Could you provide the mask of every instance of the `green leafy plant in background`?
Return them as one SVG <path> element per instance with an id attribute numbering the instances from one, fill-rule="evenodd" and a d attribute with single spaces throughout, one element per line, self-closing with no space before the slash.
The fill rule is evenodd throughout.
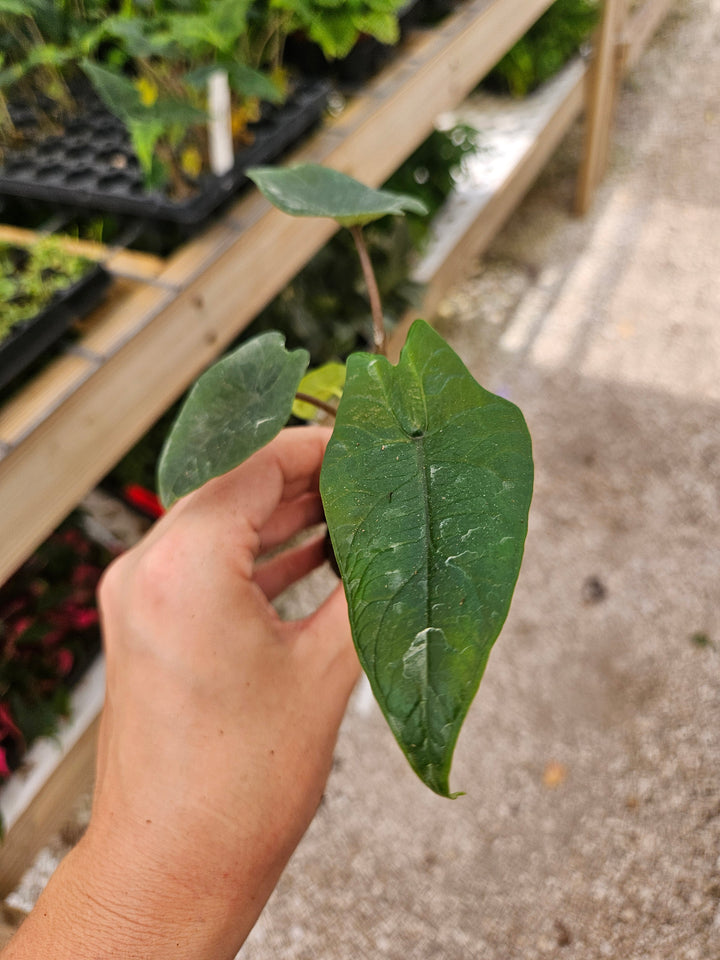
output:
<path id="1" fill-rule="evenodd" d="M 598 23 L 600 10 L 598 0 L 557 0 L 545 13 L 494 67 L 484 82 L 485 86 L 509 92 L 520 98 L 535 89 L 558 72 L 571 57 L 575 55 Z"/>
<path id="2" fill-rule="evenodd" d="M 404 0 L 357 0 L 343 5 L 331 0 L 233 0 L 126 0 L 108 5 L 94 0 L 0 0 L 0 155 L 43 136 L 61 132 L 67 119 L 83 110 L 81 77 L 88 80 L 106 106 L 127 128 L 147 186 L 162 189 L 174 199 L 183 199 L 196 191 L 198 178 L 209 170 L 207 82 L 218 69 L 226 74 L 231 94 L 231 126 L 235 150 L 253 141 L 252 124 L 260 118 L 262 103 L 281 104 L 293 90 L 293 82 L 282 62 L 287 34 L 304 30 L 330 58 L 345 56 L 363 32 L 390 44 L 398 39 L 397 12 Z M 11 105 L 20 101 L 34 112 L 34 123 L 15 126 Z"/>
<path id="3" fill-rule="evenodd" d="M 93 263 L 84 258 L 64 251 L 58 241 L 52 238 L 46 238 L 28 247 L 21 247 L 0 241 L 0 343 L 18 325 L 34 317 L 46 307 L 57 293 L 71 286 L 93 267 Z"/>
<path id="4" fill-rule="evenodd" d="M 15 128 L 7 98 L 19 99 L 32 106 L 37 122 L 29 132 L 30 139 L 61 130 L 65 120 L 82 109 L 82 101 L 77 101 L 78 80 L 84 74 L 109 110 L 125 124 L 149 186 L 162 187 L 178 200 L 194 191 L 198 177 L 209 168 L 206 126 L 208 77 L 217 70 L 226 72 L 232 97 L 231 122 L 235 148 L 252 141 L 249 125 L 260 117 L 260 102 L 280 103 L 288 94 L 289 84 L 276 55 L 279 47 L 268 42 L 267 29 L 272 36 L 280 29 L 281 18 L 249 0 L 199 0 L 191 5 L 180 0 L 157 0 L 153 3 L 123 2 L 117 10 L 98 3 L 65 2 L 0 0 L 0 28 L 5 29 L 5 41 L 0 40 L 0 94 L 0 143 L 7 149 L 21 144 L 26 131 Z"/>
<path id="5" fill-rule="evenodd" d="M 407 0 L 352 0 L 343 4 L 336 0 L 270 0 L 270 7 L 285 11 L 288 15 L 286 30 L 290 32 L 296 30 L 304 34 L 321 48 L 327 59 L 340 59 L 347 56 L 361 35 L 368 35 L 385 44 L 395 44 L 399 37 L 398 13 L 407 5 Z"/>
<path id="6" fill-rule="evenodd" d="M 333 396 L 341 392 L 332 436 L 323 463 L 320 486 L 330 536 L 347 597 L 354 642 L 376 698 L 410 765 L 429 787 L 442 796 L 450 796 L 449 773 L 456 740 L 483 673 L 492 646 L 505 620 L 522 559 L 533 476 L 530 436 L 518 407 L 480 387 L 448 344 L 421 319 L 414 322 L 396 367 L 386 359 L 382 306 L 364 241 L 363 226 L 386 215 L 423 210 L 414 197 L 370 189 L 338 172 L 311 164 L 283 169 L 257 168 L 249 174 L 269 201 L 291 215 L 331 217 L 351 231 L 369 288 L 375 353 L 356 352 L 349 357 L 344 380 L 337 370 L 316 373 L 326 398 L 311 397 L 312 381 L 304 380 L 309 358 L 306 350 L 286 351 L 281 334 L 267 332 L 248 342 L 207 371 L 193 387 L 165 444 L 158 471 L 160 497 L 167 506 L 212 478 L 233 468 L 276 436 L 300 401 L 323 410 L 334 410 Z"/>
<path id="7" fill-rule="evenodd" d="M 15 127 L 8 105 L 8 98 L 32 106 L 39 134 L 57 132 L 61 127 L 64 114 L 75 107 L 74 97 L 68 82 L 81 55 L 82 37 L 107 15 L 107 4 L 93 0 L 0 0 L 0 147 L 7 148 L 23 138 L 23 131 Z"/>

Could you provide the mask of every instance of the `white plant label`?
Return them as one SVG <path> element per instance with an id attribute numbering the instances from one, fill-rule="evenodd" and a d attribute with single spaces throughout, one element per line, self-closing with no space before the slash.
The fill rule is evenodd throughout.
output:
<path id="1" fill-rule="evenodd" d="M 216 70 L 208 78 L 208 142 L 210 166 L 215 175 L 222 176 L 232 168 L 234 161 L 234 155 L 232 137 L 231 103 L 230 90 L 227 72 L 222 70 Z"/>

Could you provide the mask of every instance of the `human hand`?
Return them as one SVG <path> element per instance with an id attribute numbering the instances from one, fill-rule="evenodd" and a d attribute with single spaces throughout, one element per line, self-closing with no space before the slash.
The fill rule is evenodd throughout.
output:
<path id="1" fill-rule="evenodd" d="M 269 600 L 324 561 L 322 536 L 260 563 L 260 556 L 323 518 L 317 479 L 330 430 L 312 427 L 288 429 L 241 466 L 178 502 L 139 545 L 112 564 L 101 585 L 100 599 L 107 658 L 107 696 L 100 734 L 97 784 L 89 830 L 55 876 L 92 901 L 95 932 L 75 957 L 233 957 L 258 916 L 289 857 L 316 812 L 330 768 L 337 731 L 358 672 L 341 584 L 312 616 L 297 622 L 281 622 Z"/>

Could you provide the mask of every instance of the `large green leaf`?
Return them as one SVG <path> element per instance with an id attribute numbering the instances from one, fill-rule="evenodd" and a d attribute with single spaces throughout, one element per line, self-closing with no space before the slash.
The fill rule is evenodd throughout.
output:
<path id="1" fill-rule="evenodd" d="M 474 380 L 454 351 L 424 321 L 415 321 L 397 367 L 378 356 L 356 353 L 349 358 L 346 384 L 321 474 L 321 491 L 332 542 L 345 585 L 354 641 L 378 702 L 410 764 L 426 784 L 441 795 L 449 796 L 449 772 L 456 738 L 484 671 L 491 648 L 506 617 L 523 554 L 533 475 L 530 437 L 522 415 L 515 405 L 486 391 Z"/>
<path id="2" fill-rule="evenodd" d="M 206 371 L 194 385 L 166 441 L 158 466 L 158 487 L 161 500 L 166 506 L 215 477 L 228 472 L 270 441 L 288 422 L 296 389 L 309 363 L 309 353 L 302 349 L 286 351 L 281 333 L 268 332 L 250 340 Z"/>
<path id="3" fill-rule="evenodd" d="M 363 225 L 389 214 L 401 214 L 407 211 L 423 215 L 428 212 L 422 202 L 411 196 L 384 190 L 371 189 L 348 175 L 320 165 L 307 163 L 284 168 L 272 167 L 255 167 L 246 171 L 248 177 L 253 180 L 265 197 L 274 205 L 286 213 L 295 216 L 327 217 L 334 219 L 343 226 Z"/>

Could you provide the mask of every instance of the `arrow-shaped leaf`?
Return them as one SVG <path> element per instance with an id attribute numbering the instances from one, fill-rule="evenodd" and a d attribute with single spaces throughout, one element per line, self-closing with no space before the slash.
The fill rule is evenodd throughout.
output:
<path id="1" fill-rule="evenodd" d="M 246 173 L 270 202 L 287 214 L 295 216 L 328 217 L 347 227 L 365 224 L 389 214 L 399 214 L 411 212 L 423 215 L 427 214 L 427 209 L 421 201 L 408 195 L 385 190 L 375 190 L 340 172 L 317 164 L 301 164 L 285 168 L 271 167 L 257 167 L 248 169 Z"/>
<path id="2" fill-rule="evenodd" d="M 346 384 L 321 474 L 321 491 L 331 537 L 348 598 L 352 630 L 359 657 L 386 718 L 415 772 L 437 793 L 449 797 L 449 772 L 456 738 L 484 671 L 491 648 L 506 617 L 523 554 L 533 475 L 530 438 L 522 414 L 513 404 L 486 391 L 475 381 L 450 346 L 423 321 L 415 321 L 397 367 L 378 355 L 354 354 L 349 358 Z"/>
<path id="3" fill-rule="evenodd" d="M 194 385 L 166 440 L 158 468 L 158 487 L 161 501 L 166 506 L 210 480 L 231 470 L 269 442 L 287 424 L 298 385 L 309 363 L 309 353 L 303 349 L 286 351 L 281 333 L 269 332 L 251 339 L 207 370 Z"/>

